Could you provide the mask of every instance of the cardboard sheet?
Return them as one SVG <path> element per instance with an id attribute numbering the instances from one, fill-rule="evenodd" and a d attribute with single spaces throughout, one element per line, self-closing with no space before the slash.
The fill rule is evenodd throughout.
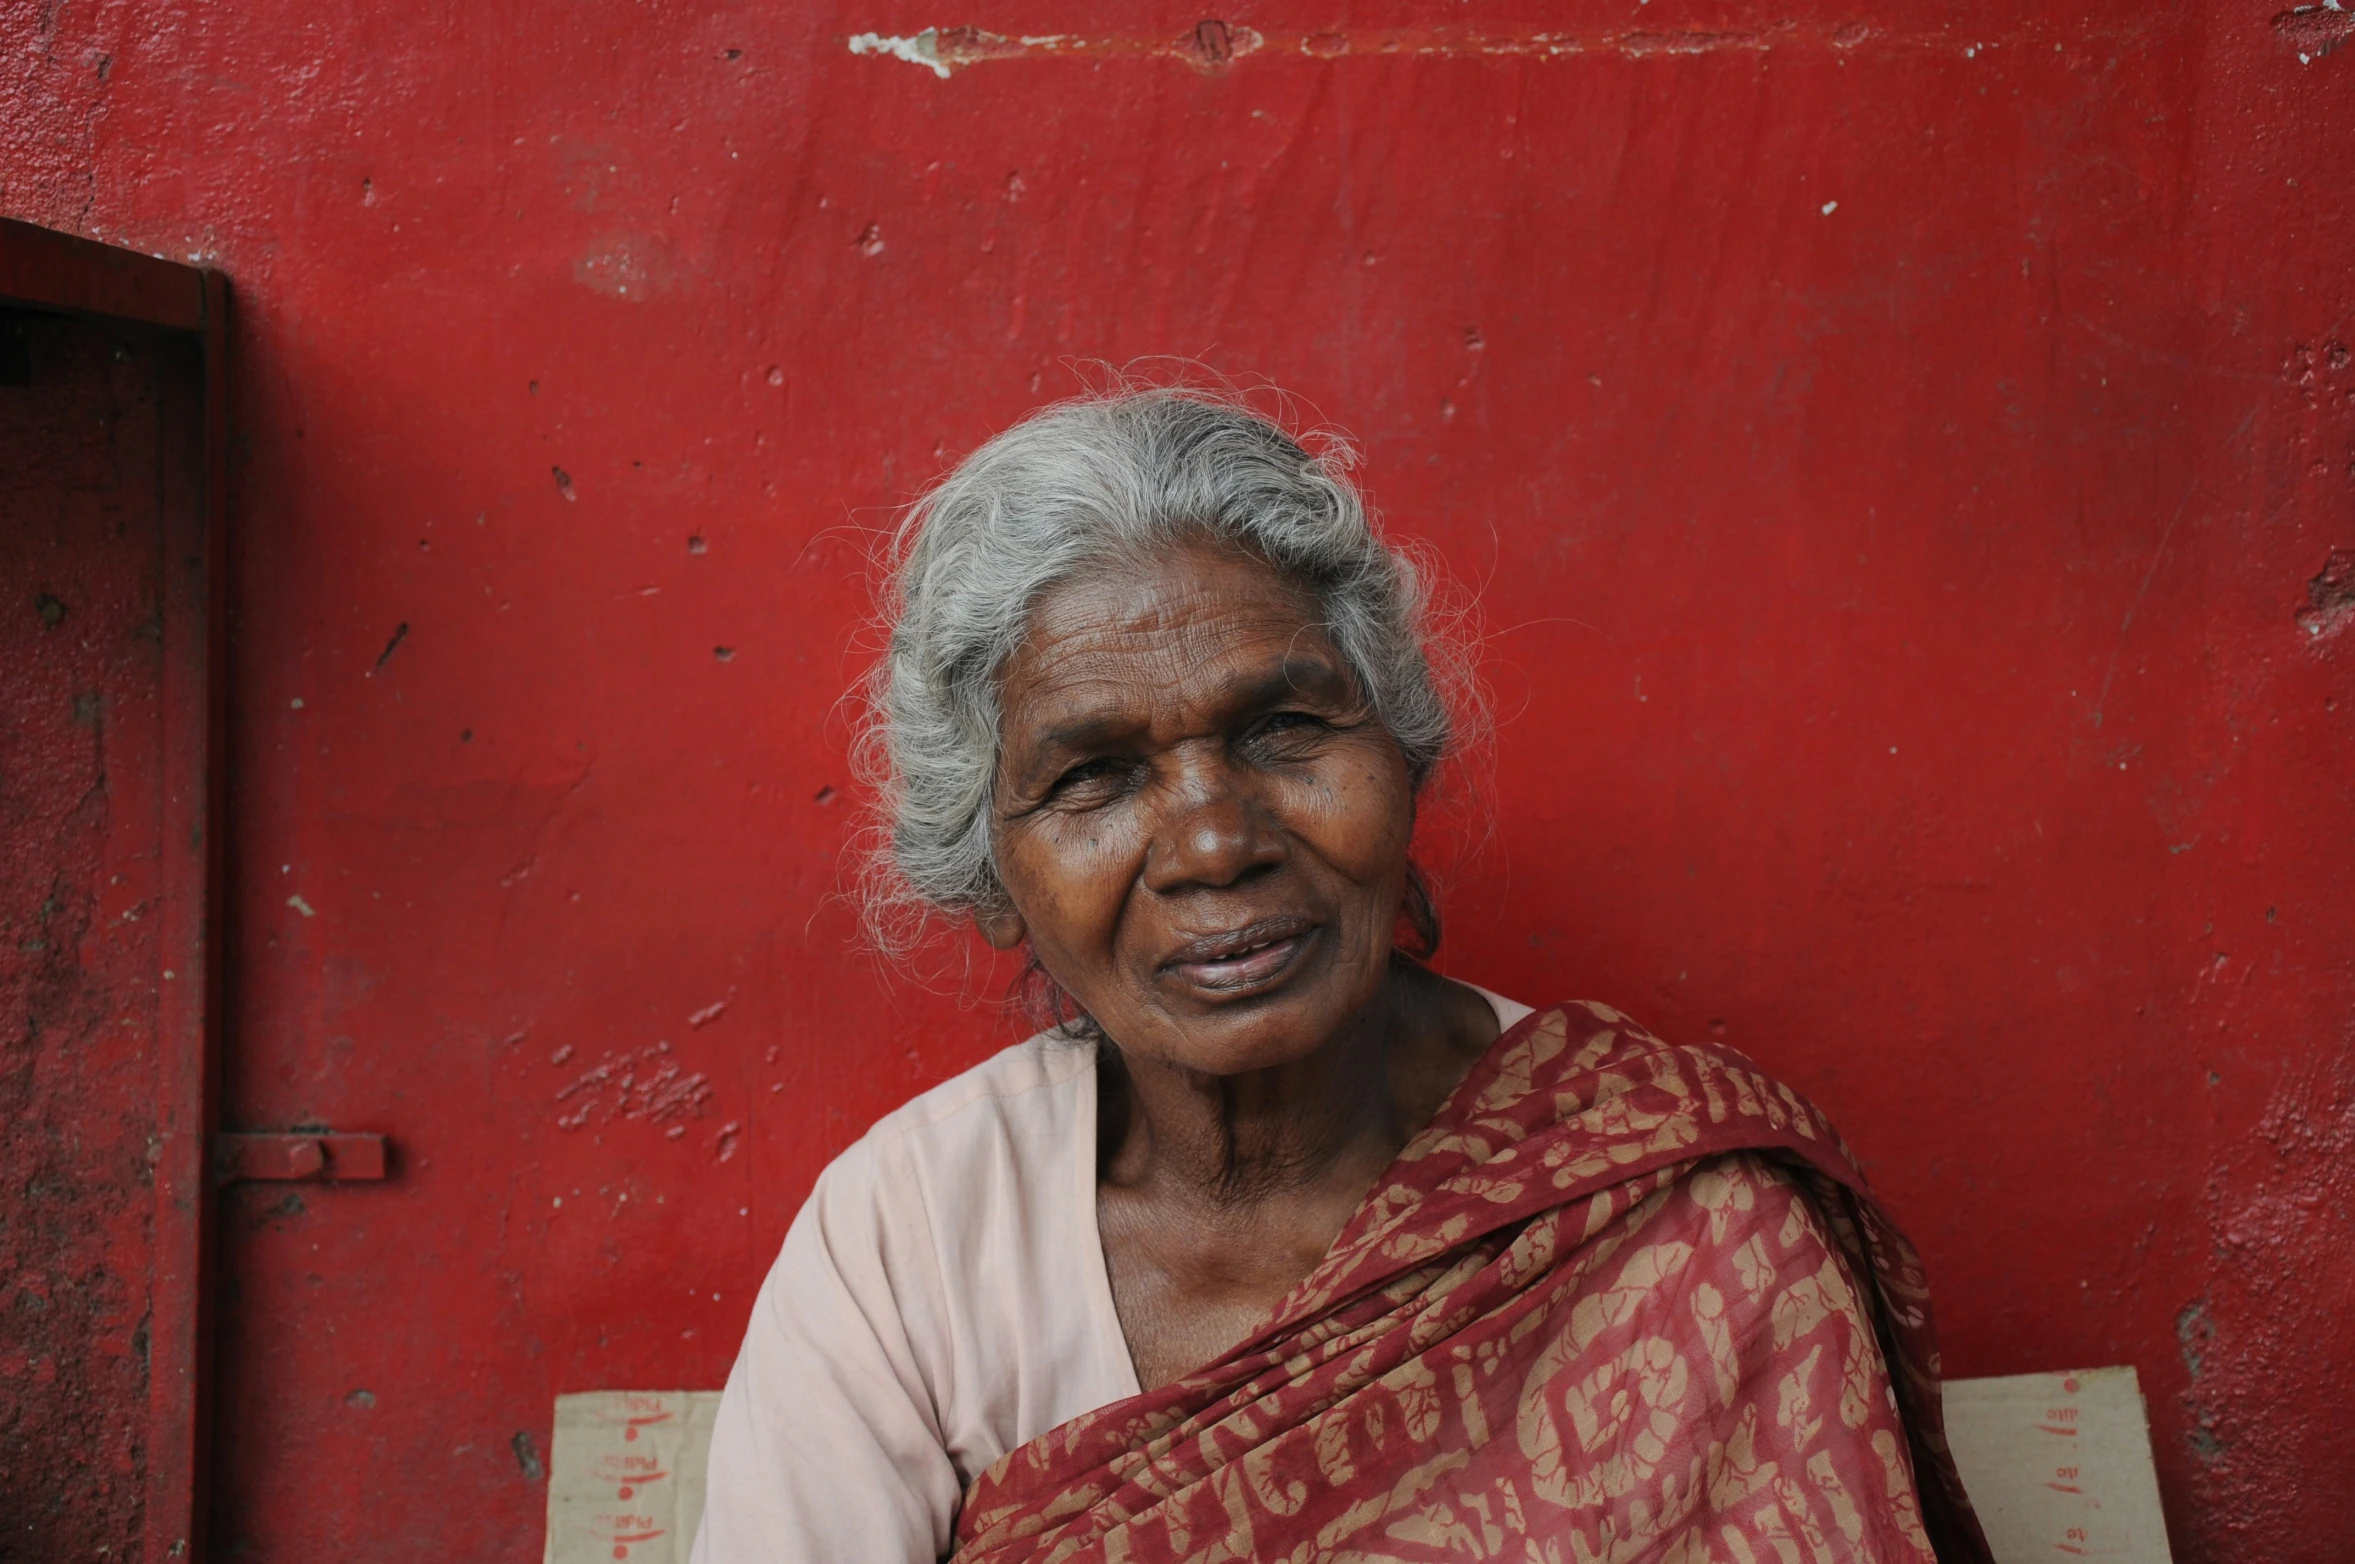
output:
<path id="1" fill-rule="evenodd" d="M 2170 1564 L 2144 1404 L 2132 1366 L 1947 1382 L 1945 1389 L 1946 1425 L 1954 1456 L 1999 1564 L 2050 1564 L 2075 1558 L 2129 1564 Z"/>
<path id="2" fill-rule="evenodd" d="M 686 1564 L 703 1505 L 707 1454 L 719 1397 L 717 1392 L 607 1391 L 557 1397 L 550 1460 L 546 1564 Z"/>
<path id="3" fill-rule="evenodd" d="M 2112 1564 L 2170 1564 L 2142 1399 L 2131 1366 L 1947 1383 L 1946 1419 L 1957 1462 L 2000 1564 L 2050 1564 L 2081 1558 Z M 718 1393 L 610 1391 L 558 1397 L 551 1453 L 546 1564 L 686 1564 L 703 1505 L 706 1460 Z"/>

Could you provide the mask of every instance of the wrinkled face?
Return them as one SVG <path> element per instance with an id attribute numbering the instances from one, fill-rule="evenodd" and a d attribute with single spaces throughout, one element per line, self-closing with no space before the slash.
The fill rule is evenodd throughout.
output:
<path id="1" fill-rule="evenodd" d="M 1405 761 L 1323 629 L 1316 601 L 1253 556 L 1206 541 L 1171 547 L 1142 567 L 1092 571 L 1049 592 L 1034 609 L 1028 639 L 1003 674 L 1001 759 L 994 808 L 998 868 L 1013 910 L 981 921 L 1001 949 L 1028 937 L 1045 968 L 1130 1056 L 1223 1075 L 1286 1063 L 1313 1052 L 1381 991 L 1406 878 L 1414 795 Z"/>

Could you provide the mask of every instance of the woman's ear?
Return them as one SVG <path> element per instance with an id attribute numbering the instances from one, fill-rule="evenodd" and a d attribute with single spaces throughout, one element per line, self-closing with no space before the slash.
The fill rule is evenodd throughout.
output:
<path id="1" fill-rule="evenodd" d="M 1026 927 L 1019 913 L 1010 907 L 990 910 L 976 910 L 973 916 L 978 930 L 994 949 L 1005 951 L 1017 948 L 1026 936 Z"/>

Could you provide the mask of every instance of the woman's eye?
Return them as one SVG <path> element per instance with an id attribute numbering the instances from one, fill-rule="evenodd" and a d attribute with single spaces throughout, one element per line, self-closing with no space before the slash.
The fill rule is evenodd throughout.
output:
<path id="1" fill-rule="evenodd" d="M 1286 711 L 1270 714 L 1254 725 L 1251 737 L 1265 741 L 1281 742 L 1301 739 L 1326 731 L 1329 724 L 1307 713 Z"/>
<path id="2" fill-rule="evenodd" d="M 1050 792 L 1057 794 L 1101 784 L 1117 779 L 1119 766 L 1109 759 L 1095 759 L 1073 766 L 1056 779 Z"/>

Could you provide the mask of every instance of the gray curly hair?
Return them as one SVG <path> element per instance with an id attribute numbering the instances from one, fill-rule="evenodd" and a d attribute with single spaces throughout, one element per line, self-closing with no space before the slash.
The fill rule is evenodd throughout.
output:
<path id="1" fill-rule="evenodd" d="M 1403 754 L 1418 792 L 1448 752 L 1461 718 L 1476 718 L 1479 704 L 1462 647 L 1432 633 L 1431 568 L 1380 537 L 1349 474 L 1356 454 L 1337 436 L 1301 441 L 1224 389 L 1122 386 L 1044 407 L 982 445 L 908 509 L 895 532 L 881 604 L 889 645 L 869 676 L 854 757 L 882 816 L 863 884 L 865 924 L 880 947 L 898 953 L 920 940 L 933 915 L 998 911 L 1006 899 L 994 862 L 992 803 L 999 749 L 999 679 L 1041 595 L 1083 570 L 1135 560 L 1188 535 L 1211 535 L 1248 549 L 1317 596 L 1332 640 Z"/>

